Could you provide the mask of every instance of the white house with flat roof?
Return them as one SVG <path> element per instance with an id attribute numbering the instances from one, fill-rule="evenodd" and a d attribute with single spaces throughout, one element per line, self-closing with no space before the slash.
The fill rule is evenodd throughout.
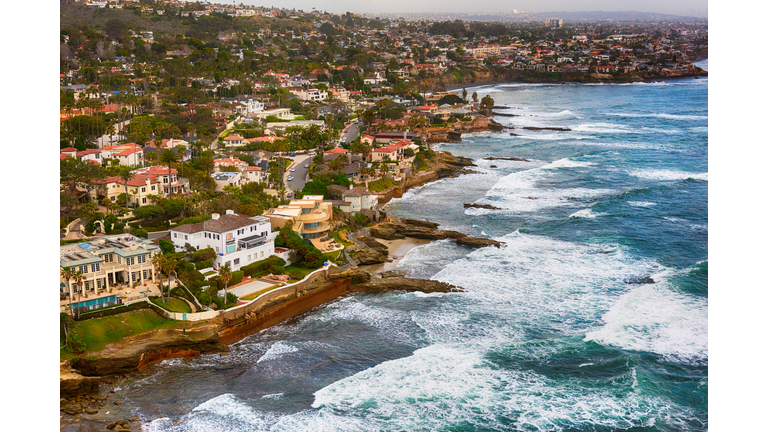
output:
<path id="1" fill-rule="evenodd" d="M 170 230 L 170 238 L 177 250 L 183 250 L 188 243 L 196 249 L 212 248 L 217 254 L 214 263 L 214 268 L 218 269 L 225 264 L 229 264 L 230 268 L 235 271 L 246 265 L 266 258 L 275 254 L 274 240 L 279 232 L 272 232 L 269 218 L 262 216 L 249 216 L 236 214 L 231 210 L 227 210 L 226 214 L 222 215 L 214 213 L 212 219 L 197 223 L 181 225 Z"/>

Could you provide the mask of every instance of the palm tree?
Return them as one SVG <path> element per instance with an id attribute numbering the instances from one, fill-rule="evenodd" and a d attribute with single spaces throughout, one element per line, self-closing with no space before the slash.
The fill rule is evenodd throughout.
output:
<path id="1" fill-rule="evenodd" d="M 224 303 L 226 303 L 227 297 L 227 292 L 228 284 L 232 278 L 232 272 L 229 264 L 224 264 L 219 271 L 219 276 L 220 280 L 224 283 L 225 287 L 224 288 Z"/>
<path id="2" fill-rule="evenodd" d="M 73 278 L 72 278 L 77 286 L 78 286 L 78 304 L 80 300 L 81 288 L 84 282 L 85 277 L 82 271 L 78 269 L 78 271 L 74 273 Z M 78 319 L 80 316 L 80 311 L 81 307 L 79 307 L 78 310 Z"/>
<path id="3" fill-rule="evenodd" d="M 124 182 L 126 199 L 126 209 L 128 209 L 128 196 L 129 198 L 128 192 L 127 183 L 136 177 L 136 174 L 132 171 L 130 167 L 126 166 L 119 167 L 118 175 L 123 182 Z"/>
<path id="4" fill-rule="evenodd" d="M 71 303 L 72 305 L 72 298 L 74 294 L 72 287 L 71 280 L 74 279 L 75 271 L 68 267 L 63 267 L 61 270 L 61 276 L 65 281 L 66 287 L 69 292 L 69 302 L 70 314 L 72 314 Z"/>
<path id="5" fill-rule="evenodd" d="M 179 159 L 177 154 L 173 150 L 169 148 L 162 151 L 159 157 L 159 162 L 163 164 L 168 166 L 168 175 L 169 191 L 171 196 L 173 196 L 173 191 L 171 179 L 171 168 L 172 164 L 178 162 Z"/>
<path id="6" fill-rule="evenodd" d="M 180 177 L 183 177 L 183 168 L 185 152 L 187 148 L 184 144 L 178 144 L 174 147 L 177 149 L 177 154 L 179 157 L 180 161 L 180 166 L 181 170 L 180 173 Z"/>
<path id="7" fill-rule="evenodd" d="M 157 252 L 152 258 L 152 263 L 156 271 L 160 277 L 160 285 L 161 299 L 164 300 L 162 287 L 163 285 L 163 281 L 162 272 L 165 265 L 165 261 L 168 259 L 163 255 Z"/>

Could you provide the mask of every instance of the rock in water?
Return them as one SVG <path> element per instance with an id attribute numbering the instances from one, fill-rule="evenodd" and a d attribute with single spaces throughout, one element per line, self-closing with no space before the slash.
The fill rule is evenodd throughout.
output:
<path id="1" fill-rule="evenodd" d="M 499 248 L 501 244 L 500 242 L 490 239 L 480 238 L 466 237 L 455 239 L 457 244 L 473 248 L 480 248 L 488 246 L 495 246 Z"/>
<path id="2" fill-rule="evenodd" d="M 480 208 L 494 210 L 501 210 L 500 208 L 486 204 L 469 204 L 465 203 L 463 208 Z"/>
<path id="3" fill-rule="evenodd" d="M 419 291 L 427 293 L 438 292 L 454 292 L 463 291 L 462 289 L 453 285 L 438 281 L 421 279 L 414 279 L 397 276 L 383 278 L 373 278 L 365 284 L 360 285 L 356 285 L 357 288 L 367 292 L 409 291 Z"/>

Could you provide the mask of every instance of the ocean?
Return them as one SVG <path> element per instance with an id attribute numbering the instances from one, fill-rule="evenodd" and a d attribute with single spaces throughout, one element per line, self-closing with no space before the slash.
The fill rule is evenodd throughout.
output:
<path id="1" fill-rule="evenodd" d="M 576 85 L 504 84 L 471 88 L 481 97 L 488 94 L 513 117 L 497 116 L 496 120 L 515 130 L 464 135 L 462 143 L 440 144 L 439 149 L 475 159 L 476 173 L 431 183 L 411 190 L 386 205 L 388 214 L 440 222 L 441 227 L 505 242 L 503 247 L 472 250 L 442 240 L 412 249 L 397 266 L 410 275 L 461 285 L 466 292 L 445 294 L 400 293 L 352 295 L 239 341 L 228 356 L 211 355 L 163 361 L 117 384 L 117 393 L 126 403 L 113 409 L 114 416 L 138 414 L 147 422 L 146 431 L 693 431 L 708 429 L 708 78 L 651 83 Z M 525 126 L 571 128 L 568 132 L 523 130 Z M 502 210 L 465 209 L 463 203 L 490 204 Z M 523 158 L 528 161 L 486 160 L 490 156 Z"/>

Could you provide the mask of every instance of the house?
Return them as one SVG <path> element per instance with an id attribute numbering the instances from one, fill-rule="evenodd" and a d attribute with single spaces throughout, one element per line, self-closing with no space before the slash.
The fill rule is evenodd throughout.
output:
<path id="1" fill-rule="evenodd" d="M 317 102 L 326 100 L 328 97 L 328 93 L 324 91 L 317 89 L 297 89 L 290 92 L 296 95 L 302 101 L 306 101 Z"/>
<path id="2" fill-rule="evenodd" d="M 277 108 L 279 109 L 274 109 L 260 112 L 256 114 L 256 118 L 265 119 L 270 116 L 274 116 L 282 120 L 290 120 L 294 118 L 291 112 L 290 108 Z"/>
<path id="3" fill-rule="evenodd" d="M 270 219 L 262 216 L 249 216 L 236 214 L 231 210 L 227 210 L 224 216 L 214 212 L 211 219 L 206 221 L 178 226 L 170 230 L 170 238 L 177 250 L 184 250 L 187 243 L 197 250 L 211 248 L 218 254 L 214 260 L 214 268 L 219 269 L 227 263 L 232 271 L 236 271 L 247 264 L 267 258 L 275 253 L 274 246 L 274 240 L 279 232 L 272 232 Z"/>
<path id="4" fill-rule="evenodd" d="M 338 147 L 331 150 L 325 151 L 323 153 L 324 156 L 327 155 L 346 154 L 349 153 L 349 150 L 339 147 Z"/>
<path id="5" fill-rule="evenodd" d="M 218 173 L 212 173 L 211 175 L 215 181 L 216 187 L 216 192 L 223 192 L 225 186 L 233 186 L 240 187 L 242 183 L 242 173 L 238 172 L 220 172 Z"/>
<path id="6" fill-rule="evenodd" d="M 242 183 L 249 183 L 254 182 L 258 183 L 262 182 L 266 182 L 267 177 L 267 173 L 265 173 L 260 166 L 247 166 L 242 172 Z"/>
<path id="7" fill-rule="evenodd" d="M 355 214 L 365 210 L 369 210 L 371 211 L 378 210 L 378 194 L 369 191 L 364 187 L 352 187 L 351 184 L 349 189 L 342 192 L 342 198 L 343 204 L 340 202 L 333 204 L 346 213 Z"/>
<path id="8" fill-rule="evenodd" d="M 599 73 L 612 73 L 617 72 L 617 67 L 613 65 L 604 65 L 600 66 L 596 66 L 596 71 Z"/>
<path id="9" fill-rule="evenodd" d="M 287 205 L 282 205 L 272 209 L 265 210 L 264 216 L 268 217 L 274 226 L 282 228 L 290 221 L 292 229 L 303 238 L 309 240 L 318 247 L 320 239 L 326 236 L 331 228 L 332 208 L 332 204 L 327 202 L 323 202 L 323 195 L 308 195 L 299 200 L 293 200 Z"/>
<path id="10" fill-rule="evenodd" d="M 118 176 L 114 176 L 95 181 L 96 187 L 90 192 L 93 199 L 103 196 L 114 202 L 125 205 L 124 201 L 117 199 L 121 194 L 125 193 L 127 187 L 128 204 L 132 206 L 146 205 L 150 203 L 149 195 L 168 196 L 171 192 L 175 195 L 189 192 L 189 179 L 177 177 L 177 170 L 172 168 L 170 178 L 168 174 L 168 168 L 161 166 L 152 166 L 133 170 L 135 177 L 126 183 Z"/>
<path id="11" fill-rule="evenodd" d="M 60 246 L 60 267 L 82 272 L 84 279 L 82 285 L 78 286 L 71 280 L 60 279 L 62 306 L 78 298 L 77 302 L 72 303 L 72 311 L 89 310 L 121 303 L 116 294 L 109 293 L 113 286 L 119 283 L 127 283 L 131 285 L 148 281 L 155 281 L 155 271 L 151 258 L 161 250 L 149 240 L 127 234 L 119 234 L 81 243 Z"/>
<path id="12" fill-rule="evenodd" d="M 404 141 L 404 140 L 393 144 L 389 144 L 385 146 L 372 151 L 369 156 L 371 162 L 378 162 L 387 160 L 394 161 L 398 161 L 403 159 L 404 148 L 413 144 L 409 141 Z"/>
<path id="13" fill-rule="evenodd" d="M 248 165 L 248 163 L 242 160 L 236 158 L 229 157 L 225 158 L 220 158 L 214 159 L 214 167 L 218 172 L 218 168 L 223 167 L 235 167 L 239 170 L 245 169 Z"/>
<path id="14" fill-rule="evenodd" d="M 237 135 L 230 135 L 222 139 L 223 142 L 225 147 L 235 147 L 240 146 L 245 144 L 245 142 L 243 136 Z"/>
<path id="15" fill-rule="evenodd" d="M 128 143 L 124 144 L 111 146 L 104 146 L 101 151 L 101 159 L 113 159 L 118 161 L 120 165 L 127 166 L 136 166 L 144 164 L 144 150 L 137 143 Z"/>
<path id="16" fill-rule="evenodd" d="M 367 144 L 372 145 L 374 141 L 374 137 L 370 135 L 366 135 L 362 137 L 361 136 L 360 142 L 363 143 Z"/>

